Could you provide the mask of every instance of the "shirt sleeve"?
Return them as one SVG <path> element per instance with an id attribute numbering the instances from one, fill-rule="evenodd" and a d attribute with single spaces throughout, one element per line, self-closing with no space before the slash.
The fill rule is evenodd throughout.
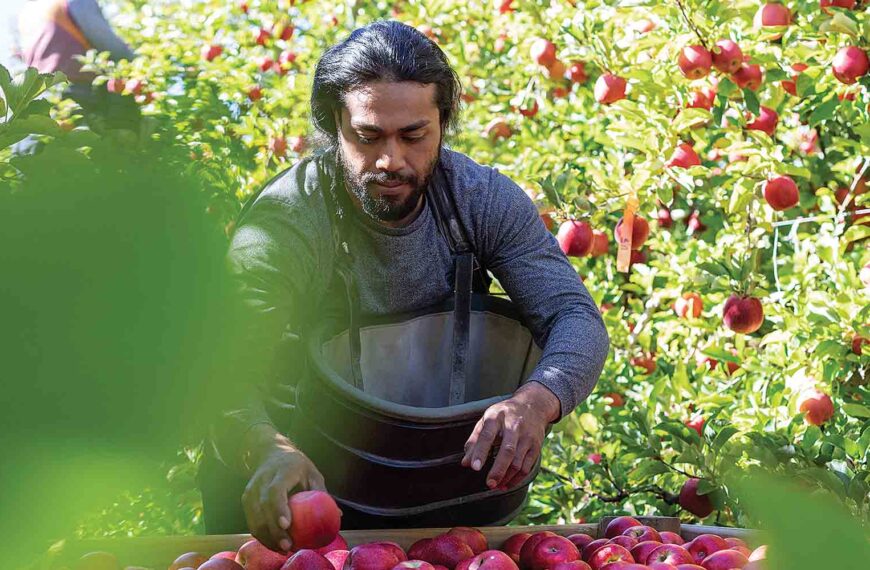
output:
<path id="1" fill-rule="evenodd" d="M 121 38 L 116 35 L 111 26 L 104 16 L 96 0 L 69 0 L 68 5 L 69 14 L 84 35 L 96 50 L 110 52 L 112 59 L 116 61 L 122 59 L 133 60 L 136 54 Z"/>
<path id="2" fill-rule="evenodd" d="M 484 262 L 518 308 L 543 353 L 529 380 L 541 383 L 557 396 L 561 405 L 560 418 L 568 414 L 592 392 L 602 371 L 609 349 L 609 338 L 598 308 L 577 273 L 563 253 L 554 237 L 544 226 L 532 201 L 516 183 L 493 170 L 480 229 Z"/>
<path id="3" fill-rule="evenodd" d="M 293 372 L 299 370 L 300 362 L 289 362 L 303 350 L 298 335 L 305 327 L 304 305 L 318 305 L 318 291 L 322 291 L 321 281 L 324 246 L 317 226 L 319 219 L 311 212 L 282 198 L 264 196 L 257 200 L 237 228 L 229 247 L 228 263 L 245 311 L 244 351 L 244 362 L 239 363 L 239 382 L 246 384 L 249 397 L 235 409 L 225 411 L 217 420 L 213 429 L 215 449 L 222 460 L 229 465 L 236 463 L 242 455 L 241 442 L 250 428 L 261 423 L 273 424 L 266 410 L 265 402 L 273 396 L 276 387 L 294 384 Z"/>

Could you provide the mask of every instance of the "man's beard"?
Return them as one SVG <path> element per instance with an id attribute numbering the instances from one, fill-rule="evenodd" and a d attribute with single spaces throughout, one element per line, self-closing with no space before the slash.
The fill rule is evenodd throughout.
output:
<path id="1" fill-rule="evenodd" d="M 416 176 L 404 177 L 386 173 L 378 173 L 364 172 L 358 176 L 351 171 L 344 157 L 340 144 L 337 153 L 337 160 L 342 169 L 345 183 L 348 188 L 358 199 L 365 214 L 376 220 L 384 222 L 393 222 L 401 220 L 413 212 L 427 188 L 433 176 L 434 170 L 440 157 L 440 144 L 437 154 L 427 167 L 427 173 L 422 181 Z M 410 184 L 412 192 L 401 202 L 392 201 L 383 196 L 371 195 L 368 190 L 369 183 L 393 184 L 398 182 Z"/>

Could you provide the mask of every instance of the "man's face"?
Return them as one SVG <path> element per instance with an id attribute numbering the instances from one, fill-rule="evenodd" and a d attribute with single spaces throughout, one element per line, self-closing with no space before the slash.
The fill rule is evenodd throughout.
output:
<path id="1" fill-rule="evenodd" d="M 343 166 L 346 183 L 359 205 L 368 215 L 382 222 L 401 223 L 414 212 L 428 184 L 438 159 L 441 143 L 441 132 L 439 111 L 435 103 L 435 85 L 412 82 L 380 82 L 365 85 L 348 93 L 339 121 L 339 159 Z"/>

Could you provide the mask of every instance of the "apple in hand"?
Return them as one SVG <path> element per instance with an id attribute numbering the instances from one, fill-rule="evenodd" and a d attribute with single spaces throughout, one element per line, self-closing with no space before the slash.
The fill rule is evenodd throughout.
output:
<path id="1" fill-rule="evenodd" d="M 336 538 L 340 530 L 341 512 L 332 497 L 327 492 L 314 490 L 295 493 L 288 500 L 288 505 L 291 512 L 292 521 L 288 534 L 295 549 L 312 549 L 327 546 Z"/>

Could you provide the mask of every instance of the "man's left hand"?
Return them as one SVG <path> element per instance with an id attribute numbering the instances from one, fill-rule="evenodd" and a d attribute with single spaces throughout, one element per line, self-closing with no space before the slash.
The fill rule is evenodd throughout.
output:
<path id="1" fill-rule="evenodd" d="M 465 446 L 466 452 L 462 460 L 462 465 L 478 471 L 483 467 L 493 445 L 500 439 L 499 451 L 487 478 L 487 486 L 491 489 L 508 489 L 517 484 L 528 475 L 539 457 L 547 425 L 560 418 L 560 401 L 550 390 L 538 382 L 528 382 L 519 388 L 512 397 L 489 407 L 476 425 Z"/>

